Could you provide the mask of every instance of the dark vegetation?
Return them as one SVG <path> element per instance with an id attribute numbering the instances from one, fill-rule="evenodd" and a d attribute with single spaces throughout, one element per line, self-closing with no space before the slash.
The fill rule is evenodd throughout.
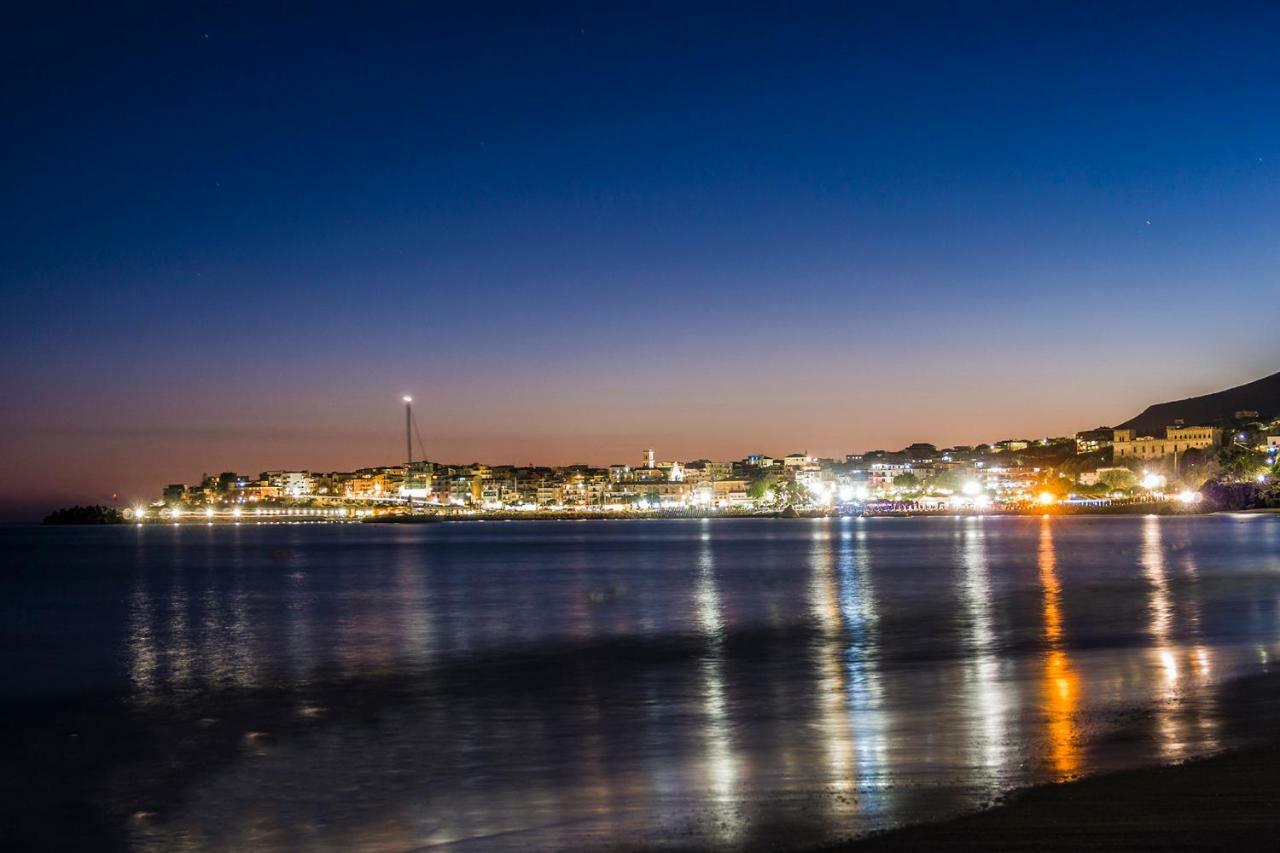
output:
<path id="1" fill-rule="evenodd" d="M 43 523 L 47 525 L 95 525 L 124 523 L 125 520 L 119 510 L 104 505 L 78 506 L 58 509 L 44 518 Z"/>

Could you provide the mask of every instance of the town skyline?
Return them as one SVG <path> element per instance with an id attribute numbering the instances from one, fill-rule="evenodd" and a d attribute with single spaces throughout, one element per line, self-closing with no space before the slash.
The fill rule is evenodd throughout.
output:
<path id="1" fill-rule="evenodd" d="M 428 454 L 409 394 L 404 396 L 404 456 L 394 465 L 278 467 L 251 474 L 226 469 L 215 475 L 203 470 L 198 482 L 166 484 L 160 500 L 129 498 L 125 514 L 133 519 L 201 513 L 238 520 L 245 511 L 273 515 L 312 506 L 303 513 L 346 514 L 348 507 L 398 506 L 394 513 L 413 512 L 414 505 L 492 512 L 515 510 L 758 510 L 779 504 L 819 509 L 840 501 L 889 500 L 916 512 L 922 503 L 934 508 L 1013 509 L 1063 502 L 1091 506 L 1099 499 L 1146 497 L 1189 504 L 1199 502 L 1199 487 L 1215 477 L 1263 482 L 1273 473 L 1280 442 L 1280 373 L 1207 395 L 1155 404 L 1114 427 L 1102 425 L 1067 436 L 1013 437 L 973 444 L 942 445 L 926 442 L 825 455 L 803 451 L 780 454 L 753 453 L 739 458 L 662 458 L 651 445 L 630 460 L 607 463 L 461 462 Z"/>
<path id="2" fill-rule="evenodd" d="M 227 471 L 345 471 L 393 467 L 404 463 L 404 438 L 399 394 L 387 394 L 383 402 L 382 429 L 368 429 L 357 433 L 320 429 L 291 430 L 282 426 L 264 432 L 230 426 L 140 427 L 117 430 L 130 438 L 143 437 L 170 452 L 153 452 L 144 460 L 121 459 L 113 470 L 111 455 L 104 456 L 106 463 L 87 473 L 98 479 L 95 488 L 41 494 L 15 490 L 11 479 L 0 486 L 6 493 L 0 512 L 10 520 L 30 520 L 55 504 L 110 503 L 113 494 L 120 506 L 148 500 L 166 483 L 198 481 L 199 476 Z M 686 431 L 591 433 L 596 440 L 611 439 L 618 451 L 577 452 L 570 448 L 581 445 L 583 435 L 479 431 L 443 433 L 432 430 L 432 397 L 416 397 L 417 412 L 426 409 L 415 429 L 414 445 L 431 461 L 453 466 L 530 467 L 563 468 L 580 465 L 601 469 L 618 464 L 632 464 L 638 447 L 660 447 L 663 455 L 679 461 L 741 459 L 753 454 L 776 454 L 776 458 L 799 452 L 826 459 L 843 459 L 849 455 L 879 451 L 895 453 L 917 442 L 939 447 L 976 446 L 1017 439 L 1061 438 L 1119 421 L 1113 417 L 1090 423 L 1077 415 L 1075 429 L 1032 432 L 1011 427 L 971 441 L 944 441 L 928 434 L 930 427 L 910 427 L 916 434 L 902 443 L 843 441 L 835 435 L 839 425 L 805 423 L 811 434 L 827 433 L 826 441 L 816 445 L 797 438 L 720 439 L 721 451 L 697 452 L 697 447 L 711 447 L 715 440 L 691 438 Z M 111 428 L 96 431 L 90 427 L 77 437 L 79 447 L 109 446 L 116 439 Z M 494 442 L 489 454 L 475 455 L 457 449 Z M 526 454 L 503 456 L 502 442 L 513 440 Z M 1135 415 L 1154 398 L 1147 397 L 1128 408 Z M 49 438 L 63 441 L 68 435 L 53 429 Z M 218 455 L 215 448 L 226 445 L 228 452 Z"/>

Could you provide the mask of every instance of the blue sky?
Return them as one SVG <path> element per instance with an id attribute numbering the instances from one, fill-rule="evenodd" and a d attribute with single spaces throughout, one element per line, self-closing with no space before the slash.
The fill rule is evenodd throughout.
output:
<path id="1" fill-rule="evenodd" d="M 416 393 L 430 455 L 460 461 L 612 462 L 655 444 L 663 456 L 726 456 L 805 449 L 828 454 L 928 440 L 946 444 L 1069 431 L 1126 418 L 1149 402 L 1227 387 L 1274 371 L 1280 196 L 1280 7 L 1264 4 L 920 4 L 815 5 L 486 6 L 462 13 L 412 5 L 265 15 L 255 8 L 88 7 L 12 20 L 6 28 L 3 260 L 1 504 L 32 500 L 31 472 L 43 472 L 40 500 L 142 492 L 210 470 L 370 464 L 397 459 L 396 400 Z"/>

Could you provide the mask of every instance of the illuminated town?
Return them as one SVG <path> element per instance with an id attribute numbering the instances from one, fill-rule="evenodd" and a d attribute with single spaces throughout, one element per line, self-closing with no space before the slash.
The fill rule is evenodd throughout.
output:
<path id="1" fill-rule="evenodd" d="M 1280 452 L 1280 419 L 1262 422 L 1253 411 L 1237 412 L 1232 425 L 1175 425 L 1154 436 L 1127 429 L 1098 428 L 1067 437 L 999 440 L 994 443 L 943 448 L 917 442 L 897 451 L 875 450 L 826 459 L 803 451 L 777 456 L 754 454 L 738 460 L 663 460 L 653 448 L 642 449 L 634 460 L 603 467 L 572 465 L 559 467 L 442 463 L 423 459 L 409 397 L 405 399 L 405 462 L 346 471 L 269 470 L 250 476 L 234 472 L 206 475 L 196 484 L 170 483 L 156 501 L 129 506 L 124 517 L 136 522 L 315 520 L 328 521 L 605 515 L 758 514 L 892 514 L 1104 511 L 1158 505 L 1182 511 L 1201 510 L 1206 480 L 1268 483 Z"/>

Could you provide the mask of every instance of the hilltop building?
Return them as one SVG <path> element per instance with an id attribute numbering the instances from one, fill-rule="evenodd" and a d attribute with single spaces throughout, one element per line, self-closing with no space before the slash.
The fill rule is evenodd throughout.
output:
<path id="1" fill-rule="evenodd" d="M 1166 437 L 1137 436 L 1132 429 L 1114 429 L 1113 458 L 1117 460 L 1129 458 L 1140 460 L 1155 459 L 1188 451 L 1220 447 L 1223 442 L 1223 430 L 1217 427 L 1201 426 L 1172 426 L 1166 428 Z"/>
<path id="2" fill-rule="evenodd" d="M 1095 429 L 1078 432 L 1075 437 L 1076 451 L 1079 455 L 1094 452 L 1112 446 L 1116 431 L 1107 427 L 1100 427 Z"/>

